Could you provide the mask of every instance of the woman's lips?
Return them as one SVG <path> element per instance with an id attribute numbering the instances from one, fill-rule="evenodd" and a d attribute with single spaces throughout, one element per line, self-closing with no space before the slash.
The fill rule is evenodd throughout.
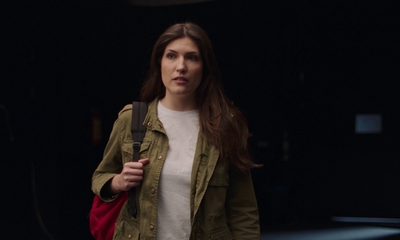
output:
<path id="1" fill-rule="evenodd" d="M 174 81 L 179 83 L 180 82 L 189 82 L 187 81 L 189 80 L 184 77 L 179 77 L 181 76 L 173 78 Z"/>

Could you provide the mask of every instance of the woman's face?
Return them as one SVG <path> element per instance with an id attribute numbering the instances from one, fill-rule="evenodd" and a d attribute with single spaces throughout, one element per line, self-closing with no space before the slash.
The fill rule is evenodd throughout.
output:
<path id="1" fill-rule="evenodd" d="M 165 49 L 161 61 L 161 73 L 162 81 L 166 89 L 165 97 L 168 98 L 172 97 L 189 98 L 195 97 L 196 91 L 201 82 L 203 69 L 203 64 L 199 49 L 193 40 L 187 37 L 184 37 L 173 41 L 168 44 Z"/>

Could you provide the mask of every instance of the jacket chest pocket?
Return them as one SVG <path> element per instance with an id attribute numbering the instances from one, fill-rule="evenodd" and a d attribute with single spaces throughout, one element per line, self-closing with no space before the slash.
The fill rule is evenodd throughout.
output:
<path id="1" fill-rule="evenodd" d="M 211 222 L 220 218 L 225 215 L 225 203 L 227 192 L 229 185 L 229 175 L 227 169 L 222 169 L 220 171 L 216 168 L 208 183 L 207 189 L 204 196 L 203 200 L 203 204 L 205 212 L 206 212 L 207 216 Z"/>
<path id="2" fill-rule="evenodd" d="M 227 189 L 229 185 L 229 178 L 228 174 L 218 175 L 214 174 L 209 181 L 206 193 L 209 197 L 214 198 L 215 201 L 223 203 L 225 200 Z M 216 203 L 212 199 L 211 203 L 212 202 Z"/>
<path id="3" fill-rule="evenodd" d="M 122 147 L 122 153 L 123 163 L 129 162 L 132 161 L 133 157 L 133 141 L 131 140 L 127 140 L 123 142 Z M 149 149 L 151 145 L 151 139 L 147 138 L 144 138 L 140 148 L 140 159 L 147 158 L 148 156 Z"/>
<path id="4" fill-rule="evenodd" d="M 228 167 L 224 165 L 220 164 L 217 164 L 211 177 L 208 184 L 209 187 L 228 187 L 229 185 L 229 174 Z"/>
<path id="5" fill-rule="evenodd" d="M 227 174 L 216 174 L 214 173 L 209 182 L 208 186 L 211 187 L 228 187 L 229 185 L 229 175 Z"/>

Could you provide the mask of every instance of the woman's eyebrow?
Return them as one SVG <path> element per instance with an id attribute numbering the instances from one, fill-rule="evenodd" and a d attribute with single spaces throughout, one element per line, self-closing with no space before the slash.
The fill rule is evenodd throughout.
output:
<path id="1" fill-rule="evenodd" d="M 199 55 L 201 54 L 197 51 L 187 51 L 189 52 L 185 52 L 185 54 L 199 54 Z M 176 53 L 178 53 L 178 51 L 171 49 L 166 49 L 166 51 Z"/>
<path id="2" fill-rule="evenodd" d="M 190 51 L 185 53 L 186 54 L 199 54 L 199 55 L 201 54 L 197 51 Z"/>

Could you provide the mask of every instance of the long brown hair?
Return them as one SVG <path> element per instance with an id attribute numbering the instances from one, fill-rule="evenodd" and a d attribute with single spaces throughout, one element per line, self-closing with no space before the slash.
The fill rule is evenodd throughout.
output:
<path id="1" fill-rule="evenodd" d="M 161 59 L 167 45 L 174 40 L 179 38 L 188 37 L 196 43 L 199 49 L 203 63 L 203 78 L 197 90 L 197 99 L 199 108 L 200 130 L 203 138 L 204 138 L 216 146 L 220 152 L 222 159 L 229 159 L 230 163 L 238 170 L 243 173 L 247 173 L 251 167 L 256 166 L 251 159 L 247 146 L 249 134 L 247 122 L 243 115 L 225 95 L 222 84 L 220 70 L 217 64 L 209 37 L 203 29 L 196 24 L 190 22 L 174 24 L 170 27 L 160 36 L 156 42 L 151 55 L 149 75 L 144 84 L 141 91 L 141 101 L 150 102 L 157 98 L 162 99 L 165 95 L 165 88 L 161 79 Z"/>

